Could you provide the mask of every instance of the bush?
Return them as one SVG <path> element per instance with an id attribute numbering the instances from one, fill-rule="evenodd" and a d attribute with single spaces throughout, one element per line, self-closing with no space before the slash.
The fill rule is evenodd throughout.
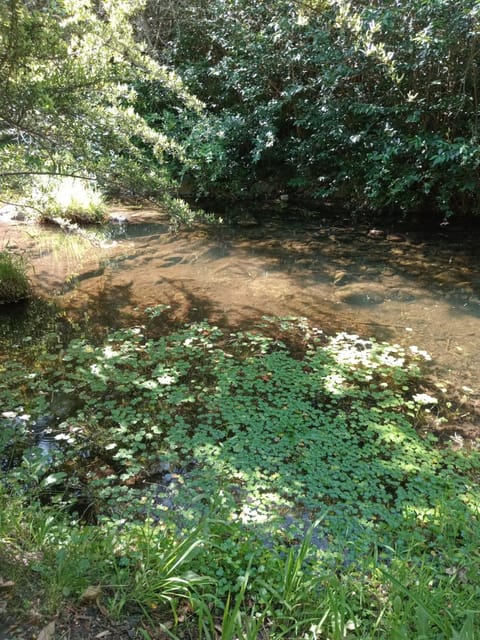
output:
<path id="1" fill-rule="evenodd" d="M 427 2 L 413 0 L 366 3 L 361 0 L 350 2 L 277 0 L 259 5 L 251 0 L 205 2 L 198 0 L 182 12 L 182 28 L 171 32 L 171 42 L 165 42 L 158 54 L 181 75 L 187 85 L 207 106 L 201 118 L 178 118 L 175 108 L 170 107 L 170 119 L 165 114 L 168 105 L 152 98 L 141 103 L 149 120 L 173 133 L 186 150 L 186 168 L 182 164 L 180 179 L 187 171 L 196 194 L 253 196 L 272 183 L 275 191 L 288 191 L 322 200 L 334 200 L 358 208 L 401 214 L 434 212 L 447 217 L 456 214 L 478 215 L 480 209 L 478 171 L 479 161 L 478 76 L 478 4 L 472 0 Z M 154 24 L 168 33 L 161 21 Z"/>
<path id="2" fill-rule="evenodd" d="M 25 260 L 21 257 L 14 254 L 7 250 L 0 251 L 0 304 L 11 303 L 19 301 L 28 298 L 30 294 L 30 283 L 26 272 L 27 268 Z"/>

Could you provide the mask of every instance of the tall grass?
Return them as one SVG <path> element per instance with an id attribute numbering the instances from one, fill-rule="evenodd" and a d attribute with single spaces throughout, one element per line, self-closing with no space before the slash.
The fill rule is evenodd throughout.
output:
<path id="1" fill-rule="evenodd" d="M 22 257 L 17 255 L 6 249 L 0 252 L 0 303 L 11 303 L 28 298 L 31 292 L 30 283 L 27 273 L 27 263 Z"/>
<path id="2" fill-rule="evenodd" d="M 209 533 L 201 526 L 186 536 L 154 523 L 130 524 L 106 521 L 95 526 L 83 525 L 64 512 L 33 503 L 26 505 L 3 489 L 0 494 L 0 575 L 9 581 L 9 612 L 21 618 L 34 600 L 46 618 L 59 611 L 66 598 L 82 607 L 88 593 L 93 593 L 99 610 L 113 619 L 121 619 L 140 612 L 144 622 L 139 625 L 144 638 L 194 638 L 208 640 L 248 640 L 269 639 L 342 640 L 346 638 L 412 640 L 475 640 L 478 636 L 480 597 L 476 580 L 480 564 L 478 549 L 471 548 L 472 557 L 462 559 L 471 565 L 472 573 L 466 573 L 459 555 L 447 572 L 434 564 L 428 548 L 420 550 L 414 542 L 402 552 L 383 559 L 376 551 L 356 565 L 333 564 L 311 543 L 311 529 L 301 543 L 289 549 L 281 560 L 281 549 L 271 549 L 264 557 L 264 570 L 260 573 L 255 552 L 239 570 L 239 576 L 225 597 L 220 597 L 215 576 L 226 560 L 215 543 L 218 522 L 211 520 Z M 453 563 L 453 540 L 446 539 L 445 552 Z M 198 572 L 199 565 L 207 570 L 202 576 Z"/>

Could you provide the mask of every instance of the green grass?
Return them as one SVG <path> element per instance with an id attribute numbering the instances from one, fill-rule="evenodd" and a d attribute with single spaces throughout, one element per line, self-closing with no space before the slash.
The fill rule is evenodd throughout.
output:
<path id="1" fill-rule="evenodd" d="M 7 249 L 0 251 L 0 303 L 12 303 L 29 298 L 31 291 L 30 282 L 27 273 L 27 264 L 23 258 L 13 253 Z"/>
<path id="2" fill-rule="evenodd" d="M 27 370 L 19 363 L 3 360 L 0 385 L 3 401 L 0 443 L 5 471 L 0 520 L 0 575 L 16 583 L 7 602 L 12 613 L 28 608 L 32 575 L 45 613 L 55 612 L 67 598 L 81 606 L 84 590 L 91 585 L 111 617 L 139 616 L 142 637 L 249 638 L 380 638 L 473 639 L 480 619 L 479 455 L 475 450 L 455 450 L 424 434 L 430 421 L 440 422 L 449 397 L 433 392 L 424 381 L 424 358 L 417 348 L 407 349 L 343 334 L 330 338 L 301 320 L 269 321 L 256 333 L 230 333 L 203 322 L 156 338 L 165 308 L 150 309 L 144 326 L 118 331 L 98 342 L 81 338 L 36 353 Z M 55 447 L 46 455 L 35 447 L 34 420 L 47 415 Z"/>

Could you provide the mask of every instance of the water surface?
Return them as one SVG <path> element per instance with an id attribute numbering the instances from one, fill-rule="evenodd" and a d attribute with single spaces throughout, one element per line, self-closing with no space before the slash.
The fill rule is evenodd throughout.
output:
<path id="1" fill-rule="evenodd" d="M 0 244 L 25 252 L 31 261 L 34 290 L 41 296 L 54 297 L 70 317 L 86 317 L 102 326 L 115 327 L 139 321 L 144 308 L 157 304 L 170 304 L 170 320 L 180 322 L 204 319 L 230 326 L 249 326 L 264 315 L 305 317 L 328 332 L 344 330 L 417 347 L 429 351 L 440 374 L 468 396 L 470 406 L 475 407 L 480 393 L 480 253 L 474 234 L 441 227 L 428 232 L 406 230 L 399 234 L 304 216 L 302 219 L 262 213 L 224 226 L 172 233 L 162 212 L 152 209 L 117 207 L 112 213 L 123 222 L 113 225 L 107 237 L 71 238 L 54 228 L 40 229 L 10 221 L 0 222 Z M 465 421 L 474 417 L 466 413 Z"/>

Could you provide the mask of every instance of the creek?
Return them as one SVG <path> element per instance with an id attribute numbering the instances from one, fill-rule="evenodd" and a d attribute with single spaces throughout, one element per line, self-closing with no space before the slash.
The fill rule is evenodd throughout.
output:
<path id="1" fill-rule="evenodd" d="M 75 237 L 55 228 L 37 227 L 6 219 L 0 222 L 0 246 L 24 252 L 32 267 L 31 278 L 36 295 L 55 300 L 70 319 L 87 319 L 94 327 L 114 328 L 140 322 L 145 308 L 160 304 L 169 305 L 168 321 L 175 324 L 204 319 L 227 326 L 244 327 L 252 325 L 263 316 L 303 316 L 326 332 L 347 331 L 405 345 L 415 345 L 431 354 L 437 377 L 449 383 L 465 408 L 451 431 L 476 438 L 480 395 L 480 253 L 475 233 L 446 226 L 427 231 L 407 229 L 393 232 L 331 218 L 291 215 L 286 212 L 256 212 L 231 217 L 228 224 L 172 233 L 164 214 L 160 210 L 116 205 L 111 211 L 114 222 L 106 233 Z"/>

